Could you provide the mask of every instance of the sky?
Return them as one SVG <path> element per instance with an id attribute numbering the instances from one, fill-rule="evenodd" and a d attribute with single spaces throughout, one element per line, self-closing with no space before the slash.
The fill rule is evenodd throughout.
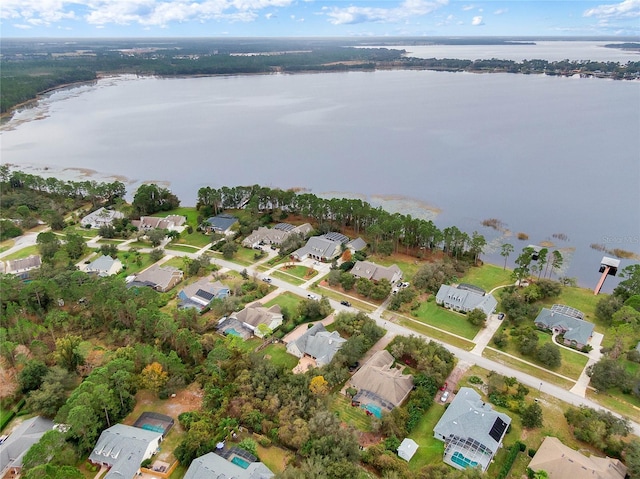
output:
<path id="1" fill-rule="evenodd" d="M 0 5 L 0 38 L 36 37 L 306 37 L 429 36 L 640 36 L 640 0 L 565 0 L 511 1 L 420 0 L 115 0 L 1 0 Z"/>

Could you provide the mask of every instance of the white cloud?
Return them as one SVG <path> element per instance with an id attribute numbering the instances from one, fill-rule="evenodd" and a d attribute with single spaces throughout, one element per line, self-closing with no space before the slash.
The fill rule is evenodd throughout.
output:
<path id="1" fill-rule="evenodd" d="M 470 4 L 471 5 L 466 5 L 462 6 L 462 10 L 464 11 L 468 11 L 474 9 L 475 7 L 474 5 Z"/>
<path id="2" fill-rule="evenodd" d="M 351 6 L 343 8 L 333 7 L 322 7 L 328 17 L 330 22 L 335 25 L 364 23 L 368 22 L 379 23 L 396 23 L 408 20 L 413 17 L 429 14 L 441 7 L 448 4 L 448 0 L 405 0 L 396 7 L 388 8 L 362 7 Z"/>
<path id="3" fill-rule="evenodd" d="M 0 18 L 20 20 L 25 23 L 49 25 L 52 23 L 67 19 L 78 20 L 82 18 L 92 25 L 118 24 L 122 25 L 137 24 L 144 26 L 157 26 L 164 27 L 173 22 L 204 21 L 208 20 L 251 21 L 256 19 L 259 11 L 268 8 L 279 8 L 291 5 L 295 0 L 3 0 L 3 6 L 0 12 Z"/>
<path id="4" fill-rule="evenodd" d="M 267 13 L 266 15 L 265 13 L 265 17 L 268 21 L 269 20 L 274 17 L 274 14 L 272 13 Z"/>
<path id="5" fill-rule="evenodd" d="M 640 17 L 640 0 L 625 0 L 620 3 L 600 5 L 585 11 L 583 15 L 586 17 L 596 16 L 594 17 L 622 17 L 631 18 Z"/>
<path id="6" fill-rule="evenodd" d="M 506 9 L 498 9 L 493 12 L 495 16 L 496 15 L 500 15 L 504 14 L 508 12 L 508 9 L 504 8 Z"/>
<path id="7" fill-rule="evenodd" d="M 476 16 L 474 17 L 473 18 L 471 23 L 473 26 L 477 26 L 484 25 L 482 16 Z"/>

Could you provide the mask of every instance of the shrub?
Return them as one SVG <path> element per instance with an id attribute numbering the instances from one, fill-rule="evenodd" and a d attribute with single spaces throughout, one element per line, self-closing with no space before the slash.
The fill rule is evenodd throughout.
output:
<path id="1" fill-rule="evenodd" d="M 480 377 L 476 376 L 472 376 L 467 380 L 472 384 L 483 384 L 483 381 Z"/>
<path id="2" fill-rule="evenodd" d="M 148 458 L 143 461 L 142 460 L 141 467 L 144 468 L 148 468 L 152 463 L 152 459 L 150 458 Z"/>
<path id="3" fill-rule="evenodd" d="M 533 458 L 535 455 L 537 451 L 536 449 L 530 448 L 529 447 L 528 452 L 529 457 Z"/>

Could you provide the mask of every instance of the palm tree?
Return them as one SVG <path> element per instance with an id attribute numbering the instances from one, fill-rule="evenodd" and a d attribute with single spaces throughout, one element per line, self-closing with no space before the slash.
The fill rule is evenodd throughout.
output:
<path id="1" fill-rule="evenodd" d="M 501 254 L 505 259 L 505 261 L 504 265 L 503 270 L 506 270 L 506 266 L 507 260 L 509 256 L 514 250 L 514 246 L 508 243 L 504 243 L 502 246 L 500 255 Z"/>

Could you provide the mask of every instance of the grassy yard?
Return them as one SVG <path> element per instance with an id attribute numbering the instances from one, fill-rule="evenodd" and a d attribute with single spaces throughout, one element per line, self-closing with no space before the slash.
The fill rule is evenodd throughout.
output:
<path id="1" fill-rule="evenodd" d="M 166 266 L 174 267 L 179 269 L 183 269 L 184 267 L 184 258 L 182 257 L 173 257 L 161 265 Z"/>
<path id="2" fill-rule="evenodd" d="M 137 273 L 150 266 L 153 262 L 148 254 L 142 253 L 120 252 L 118 255 L 118 259 L 120 259 L 124 268 L 117 276 L 124 277 Z M 137 260 L 138 256 L 140 259 L 139 265 Z"/>
<path id="3" fill-rule="evenodd" d="M 505 270 L 498 266 L 490 264 L 485 264 L 479 267 L 472 267 L 463 278 L 459 279 L 461 283 L 466 283 L 475 285 L 489 291 L 498 286 L 513 284 L 510 270 Z"/>
<path id="4" fill-rule="evenodd" d="M 358 299 L 349 295 L 344 294 L 324 285 L 314 288 L 314 292 L 318 293 L 320 295 L 338 301 L 347 300 L 351 303 L 353 307 L 365 312 L 371 312 L 375 311 L 376 307 L 375 305 Z"/>
<path id="5" fill-rule="evenodd" d="M 401 317 L 396 317 L 395 322 L 405 327 L 434 339 L 444 342 L 468 351 L 472 350 L 475 345 L 473 342 L 454 336 L 442 331 L 433 328 L 427 325 Z M 395 317 L 390 313 L 385 311 L 383 317 L 388 318 Z"/>
<path id="6" fill-rule="evenodd" d="M 32 245 L 21 249 L 3 258 L 4 261 L 8 261 L 13 260 L 26 258 L 30 256 L 39 254 L 37 245 Z"/>
<path id="7" fill-rule="evenodd" d="M 9 239 L 2 242 L 0 242 L 0 253 L 6 251 L 15 245 L 15 240 L 11 239 Z"/>
<path id="8" fill-rule="evenodd" d="M 539 368 L 523 362 L 515 358 L 506 355 L 497 350 L 487 346 L 483 352 L 484 357 L 509 366 L 533 376 L 567 389 L 573 387 L 575 383 L 560 377 L 544 369 Z"/>
<path id="9" fill-rule="evenodd" d="M 197 248 L 201 248 L 211 243 L 211 237 L 201 232 L 196 231 L 194 230 L 190 235 L 186 230 L 180 233 L 180 238 L 178 241 L 179 244 L 182 244 L 196 246 Z"/>
<path id="10" fill-rule="evenodd" d="M 179 244 L 173 243 L 169 243 L 166 247 L 167 250 L 173 250 L 183 252 L 191 253 L 195 253 L 201 248 L 195 247 L 197 246 Z"/>
<path id="11" fill-rule="evenodd" d="M 623 394 L 620 390 L 616 389 L 610 390 L 605 393 L 596 393 L 595 391 L 587 389 L 587 398 L 626 417 L 636 422 L 640 422 L 640 399 L 628 394 Z"/>
<path id="12" fill-rule="evenodd" d="M 558 373 L 577 380 L 580 376 L 588 360 L 587 356 L 559 346 L 561 358 L 561 366 L 554 371 Z M 547 368 L 534 357 L 524 356 L 519 352 L 514 342 L 510 340 L 507 345 L 502 351 L 520 358 L 524 360 L 535 364 L 546 369 Z M 553 343 L 552 335 L 544 331 L 537 331 L 539 340 L 538 345 L 540 347 L 547 343 Z M 507 327 L 504 332 L 509 333 L 509 329 Z"/>
<path id="13" fill-rule="evenodd" d="M 443 414 L 445 410 L 444 406 L 440 404 L 433 404 L 420 420 L 415 430 L 408 437 L 412 439 L 419 445 L 417 451 L 409 463 L 410 470 L 418 470 L 422 467 L 429 464 L 441 462 L 444 451 L 444 443 L 438 440 L 433 437 L 433 429 Z"/>
<path id="14" fill-rule="evenodd" d="M 270 275 L 273 277 L 280 279 L 296 286 L 299 286 L 305 283 L 305 281 L 301 279 L 284 272 L 280 271 L 275 271 Z"/>
<path id="15" fill-rule="evenodd" d="M 258 444 L 257 450 L 259 459 L 274 473 L 279 473 L 283 472 L 291 456 L 291 452 L 276 446 L 264 447 Z"/>
<path id="16" fill-rule="evenodd" d="M 243 247 L 239 247 L 233 258 L 229 260 L 242 266 L 251 266 L 257 261 L 254 257 L 256 251 L 252 249 Z"/>
<path id="17" fill-rule="evenodd" d="M 607 326 L 599 322 L 595 316 L 595 307 L 603 295 L 594 295 L 592 290 L 584 288 L 572 287 L 563 287 L 559 297 L 543 302 L 544 306 L 549 307 L 554 304 L 564 304 L 579 310 L 585 314 L 584 319 L 595 324 L 595 329 L 597 332 L 604 333 Z"/>
<path id="18" fill-rule="evenodd" d="M 98 244 L 103 245 L 119 245 L 125 242 L 125 240 L 119 239 L 101 239 L 97 241 Z"/>
<path id="19" fill-rule="evenodd" d="M 473 339 L 481 328 L 473 325 L 467 320 L 465 315 L 453 312 L 437 305 L 433 302 L 426 301 L 422 303 L 418 309 L 412 312 L 414 319 L 430 325 L 458 335 L 468 339 Z"/>
<path id="20" fill-rule="evenodd" d="M 284 367 L 289 370 L 292 370 L 298 363 L 299 359 L 294 356 L 290 354 L 286 351 L 286 346 L 281 343 L 273 344 L 268 346 L 264 349 L 259 352 L 264 357 L 269 356 L 269 360 L 276 365 L 280 365 Z"/>
<path id="21" fill-rule="evenodd" d="M 305 281 L 305 282 L 314 277 L 318 274 L 317 270 L 300 265 L 290 267 L 284 266 L 279 270 L 288 275 L 292 275 Z"/>
<path id="22" fill-rule="evenodd" d="M 288 310 L 293 317 L 297 317 L 298 306 L 302 299 L 298 296 L 290 292 L 285 292 L 265 303 L 265 307 L 270 307 L 276 304 L 280 306 L 282 310 L 283 309 Z"/>
<path id="23" fill-rule="evenodd" d="M 372 431 L 371 424 L 372 420 L 370 415 L 369 417 L 362 408 L 352 406 L 349 398 L 338 393 L 335 396 L 328 408 L 340 418 L 340 420 L 352 426 L 361 431 L 368 432 Z"/>
<path id="24" fill-rule="evenodd" d="M 166 217 L 170 215 L 174 215 L 185 216 L 187 219 L 187 223 L 193 225 L 197 225 L 197 218 L 199 214 L 198 210 L 194 207 L 179 207 L 179 208 L 171 209 L 173 210 L 156 213 L 151 216 L 158 217 Z"/>

